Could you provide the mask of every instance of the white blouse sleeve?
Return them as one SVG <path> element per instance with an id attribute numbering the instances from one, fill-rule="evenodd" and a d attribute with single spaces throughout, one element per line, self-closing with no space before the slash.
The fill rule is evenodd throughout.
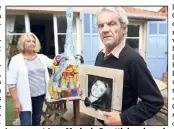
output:
<path id="1" fill-rule="evenodd" d="M 18 67 L 17 62 L 18 62 L 13 56 L 12 58 L 9 65 L 9 70 L 7 72 L 7 85 L 12 84 L 17 84 L 18 74 L 19 70 L 18 72 Z"/>
<path id="2" fill-rule="evenodd" d="M 50 68 L 51 68 L 53 61 L 53 59 L 51 59 L 46 56 L 45 57 L 47 63 L 47 67 Z"/>
<path id="3" fill-rule="evenodd" d="M 16 84 L 11 84 L 7 85 L 9 89 L 12 88 L 16 88 Z"/>

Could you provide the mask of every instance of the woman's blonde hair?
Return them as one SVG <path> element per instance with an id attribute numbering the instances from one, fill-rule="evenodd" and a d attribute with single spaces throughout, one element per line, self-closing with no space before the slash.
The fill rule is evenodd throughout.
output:
<path id="1" fill-rule="evenodd" d="M 36 47 L 35 48 L 34 52 L 39 52 L 41 48 L 40 46 L 40 42 L 36 35 L 35 34 L 31 32 L 26 32 L 28 33 L 24 33 L 23 36 L 22 34 L 18 41 L 17 48 L 19 51 L 20 52 L 24 52 L 25 51 L 24 46 L 25 43 L 28 38 L 32 36 L 35 40 Z"/>

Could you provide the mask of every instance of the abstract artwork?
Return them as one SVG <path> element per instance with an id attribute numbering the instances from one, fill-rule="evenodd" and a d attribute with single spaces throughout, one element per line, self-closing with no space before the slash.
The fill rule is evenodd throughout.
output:
<path id="1" fill-rule="evenodd" d="M 71 97 L 75 97 L 79 96 L 80 90 L 79 83 L 79 79 L 78 75 L 79 75 L 78 71 L 78 67 L 82 62 L 82 56 L 75 54 L 74 45 L 73 46 L 72 30 L 73 12 L 72 8 L 67 8 L 66 12 L 67 26 L 66 38 L 65 45 L 65 52 L 62 54 L 55 56 L 55 57 L 52 64 L 52 73 L 51 78 L 48 85 L 47 90 L 47 94 L 46 99 L 49 100 L 59 100 L 65 98 Z"/>

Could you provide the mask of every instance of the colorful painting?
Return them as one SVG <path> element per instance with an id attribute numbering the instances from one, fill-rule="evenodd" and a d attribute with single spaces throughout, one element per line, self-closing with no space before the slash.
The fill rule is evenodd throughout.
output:
<path id="1" fill-rule="evenodd" d="M 54 59 L 52 67 L 53 72 L 50 80 L 48 86 L 48 91 L 51 97 L 51 99 L 55 99 L 53 100 L 64 98 L 78 96 L 80 91 L 78 75 L 78 64 L 72 64 L 67 57 L 60 56 L 56 56 Z M 78 63 L 80 57 L 76 56 L 75 57 Z"/>
<path id="2" fill-rule="evenodd" d="M 81 64 L 82 60 L 82 56 L 75 54 L 73 42 L 72 33 L 72 26 L 73 16 L 73 12 L 72 8 L 67 8 L 66 13 L 67 25 L 67 29 L 65 45 L 65 52 L 62 54 L 55 56 L 52 66 L 52 73 L 51 78 L 49 82 L 47 92 L 47 97 L 46 95 L 47 100 L 59 100 L 63 98 L 65 98 L 79 96 L 80 90 L 79 83 L 78 70 L 78 66 Z"/>

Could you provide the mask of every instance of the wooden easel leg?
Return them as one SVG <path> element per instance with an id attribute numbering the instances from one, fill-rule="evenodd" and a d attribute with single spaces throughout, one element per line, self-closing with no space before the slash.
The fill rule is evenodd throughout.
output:
<path id="1" fill-rule="evenodd" d="M 78 126 L 80 125 L 80 110 L 79 106 L 81 106 L 79 104 L 80 100 L 74 100 L 73 103 L 74 113 L 75 121 L 75 125 Z"/>
<path id="2" fill-rule="evenodd" d="M 73 106 L 74 118 L 76 118 L 76 104 L 74 99 L 73 104 Z"/>

